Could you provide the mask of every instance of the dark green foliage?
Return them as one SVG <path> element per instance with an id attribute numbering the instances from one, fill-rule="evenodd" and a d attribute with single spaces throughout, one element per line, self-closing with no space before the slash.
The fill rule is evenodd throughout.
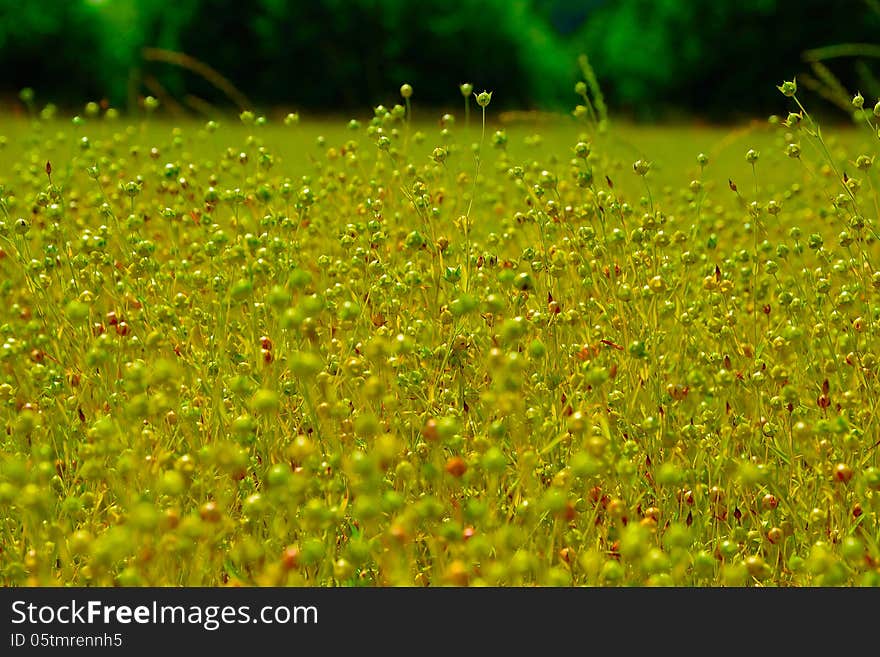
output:
<path id="1" fill-rule="evenodd" d="M 40 2 L 30 2 L 19 0 L 0 0 L 0 62 L 2 62 L 4 92 L 14 92 L 26 86 L 51 87 L 56 97 L 97 97 L 107 81 L 101 77 L 107 66 L 102 46 L 103 38 L 99 24 L 94 19 L 94 12 L 85 3 L 60 0 L 48 0 Z"/>
<path id="2" fill-rule="evenodd" d="M 45 12 L 45 5 L 22 3 L 0 0 L 0 30 L 13 31 L 0 46 L 0 61 L 17 63 L 16 86 L 35 85 L 41 98 L 80 100 L 105 95 L 118 105 L 128 100 L 131 81 L 139 84 L 146 77 L 153 78 L 176 97 L 189 92 L 213 102 L 229 102 L 201 77 L 163 62 L 143 62 L 141 51 L 144 45 L 182 52 L 216 69 L 255 101 L 337 109 L 398 100 L 397 91 L 402 81 L 412 82 L 419 103 L 458 105 L 456 86 L 467 79 L 498 91 L 504 103 L 513 106 L 560 104 L 568 99 L 577 68 L 549 27 L 532 14 L 529 1 L 479 0 L 409 2 L 404 0 L 310 0 L 306 2 L 217 0 L 123 0 L 52 2 L 53 11 Z"/>
<path id="3" fill-rule="evenodd" d="M 639 0 L 215 0 L 0 0 L 0 60 L 5 72 L 2 88 L 10 96 L 23 86 L 35 86 L 39 102 L 54 101 L 79 106 L 85 99 L 104 98 L 121 107 L 146 94 L 167 94 L 181 102 L 189 93 L 215 105 L 230 107 L 231 100 L 200 75 L 173 64 L 143 59 L 144 46 L 186 54 L 216 70 L 258 104 L 345 111 L 370 104 L 399 102 L 397 91 L 402 82 L 413 84 L 415 105 L 459 107 L 456 87 L 465 80 L 496 92 L 497 107 L 571 108 L 577 100 L 571 90 L 578 75 L 576 55 L 587 52 L 613 109 L 649 118 L 670 109 L 719 117 L 776 111 L 775 81 L 806 73 L 821 79 L 826 70 L 816 71 L 802 58 L 805 50 L 843 43 L 874 43 L 880 22 L 876 0 Z M 829 71 L 850 90 L 873 97 L 880 89 L 873 57 L 846 56 L 827 62 Z"/>
<path id="4" fill-rule="evenodd" d="M 778 104 L 773 80 L 791 77 L 810 68 L 802 58 L 804 50 L 844 42 L 876 42 L 880 16 L 868 3 L 852 0 L 830 3 L 826 0 L 738 0 L 732 3 L 715 0 L 620 0 L 606 3 L 589 18 L 573 41 L 590 56 L 612 101 L 644 117 L 665 106 L 721 116 L 758 111 L 776 111 Z M 854 75 L 853 59 L 840 60 L 831 67 L 837 75 L 854 86 L 863 82 Z"/>

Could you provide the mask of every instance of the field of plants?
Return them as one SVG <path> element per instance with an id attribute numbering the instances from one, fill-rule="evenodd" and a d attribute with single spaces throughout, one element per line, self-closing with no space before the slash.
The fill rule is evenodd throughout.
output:
<path id="1" fill-rule="evenodd" d="M 610 122 L 597 88 L 587 79 L 572 116 L 503 115 L 480 88 L 451 89 L 456 114 L 431 116 L 406 84 L 397 103 L 348 122 L 244 113 L 215 121 L 168 121 L 149 97 L 140 116 L 126 117 L 92 102 L 75 118 L 58 116 L 23 93 L 29 114 L 0 122 L 0 298 L 0 582 L 5 585 L 416 585 L 511 585 L 844 586 L 880 584 L 880 357 L 880 200 L 876 168 L 880 106 L 856 96 L 857 126 L 819 128 L 790 82 L 780 83 L 779 115 L 736 128 L 647 128 Z"/>

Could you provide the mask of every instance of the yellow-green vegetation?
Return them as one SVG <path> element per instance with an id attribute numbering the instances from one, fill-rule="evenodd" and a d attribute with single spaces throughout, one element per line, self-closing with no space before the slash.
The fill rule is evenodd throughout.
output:
<path id="1" fill-rule="evenodd" d="M 780 117 L 735 130 L 609 126 L 600 103 L 579 84 L 583 102 L 572 118 L 503 125 L 480 88 L 467 89 L 468 113 L 419 124 L 418 89 L 402 88 L 405 105 L 376 108 L 372 118 L 337 125 L 253 115 L 204 124 L 115 117 L 92 105 L 72 121 L 47 116 L 4 122 L 0 254 L 0 447 L 0 581 L 7 585 L 875 585 L 880 583 L 878 430 L 880 305 L 876 119 L 869 103 L 855 101 L 865 127 L 828 138 L 798 104 L 793 83 L 781 86 Z"/>

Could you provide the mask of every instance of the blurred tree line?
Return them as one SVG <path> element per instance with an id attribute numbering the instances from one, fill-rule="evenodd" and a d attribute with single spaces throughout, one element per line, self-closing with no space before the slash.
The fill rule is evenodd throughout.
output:
<path id="1" fill-rule="evenodd" d="M 569 108 L 577 101 L 571 90 L 579 74 L 576 59 L 581 51 L 589 56 L 613 110 L 645 118 L 679 112 L 717 117 L 779 110 L 775 83 L 803 72 L 819 93 L 840 106 L 841 91 L 859 89 L 867 96 L 880 89 L 871 69 L 879 53 L 871 50 L 880 22 L 879 0 L 481 0 L 0 0 L 0 59 L 5 73 L 1 89 L 10 94 L 25 86 L 35 87 L 39 99 L 74 106 L 101 97 L 123 108 L 147 94 L 199 110 L 235 105 L 229 84 L 259 106 L 279 105 L 320 110 L 362 109 L 378 102 L 396 102 L 399 85 L 405 81 L 414 85 L 417 104 L 455 107 L 461 102 L 457 85 L 466 81 L 497 92 L 492 101 L 510 107 Z M 866 44 L 816 66 L 802 58 L 805 50 L 842 43 Z"/>

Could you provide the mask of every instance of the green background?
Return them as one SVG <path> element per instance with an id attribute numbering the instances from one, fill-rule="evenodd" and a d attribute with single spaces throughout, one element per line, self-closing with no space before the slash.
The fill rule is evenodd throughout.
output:
<path id="1" fill-rule="evenodd" d="M 38 101 L 76 107 L 87 100 L 104 98 L 117 107 L 130 108 L 145 94 L 164 96 L 183 110 L 232 107 L 228 95 L 185 67 L 144 57 L 144 46 L 187 54 L 221 73 L 257 106 L 344 112 L 398 99 L 396 91 L 404 80 L 414 85 L 416 106 L 458 106 L 457 85 L 466 80 L 496 92 L 492 103 L 509 108 L 570 109 L 579 53 L 588 54 L 614 112 L 642 119 L 688 117 L 731 118 L 779 109 L 775 84 L 800 72 L 817 79 L 803 51 L 843 43 L 872 44 L 880 26 L 880 7 L 876 0 L 569 0 L 173 0 L 0 0 L 0 63 L 4 72 L 0 90 L 9 101 L 24 85 L 35 88 Z M 847 92 L 861 90 L 869 100 L 880 93 L 874 72 L 877 53 L 862 46 L 824 63 Z"/>

